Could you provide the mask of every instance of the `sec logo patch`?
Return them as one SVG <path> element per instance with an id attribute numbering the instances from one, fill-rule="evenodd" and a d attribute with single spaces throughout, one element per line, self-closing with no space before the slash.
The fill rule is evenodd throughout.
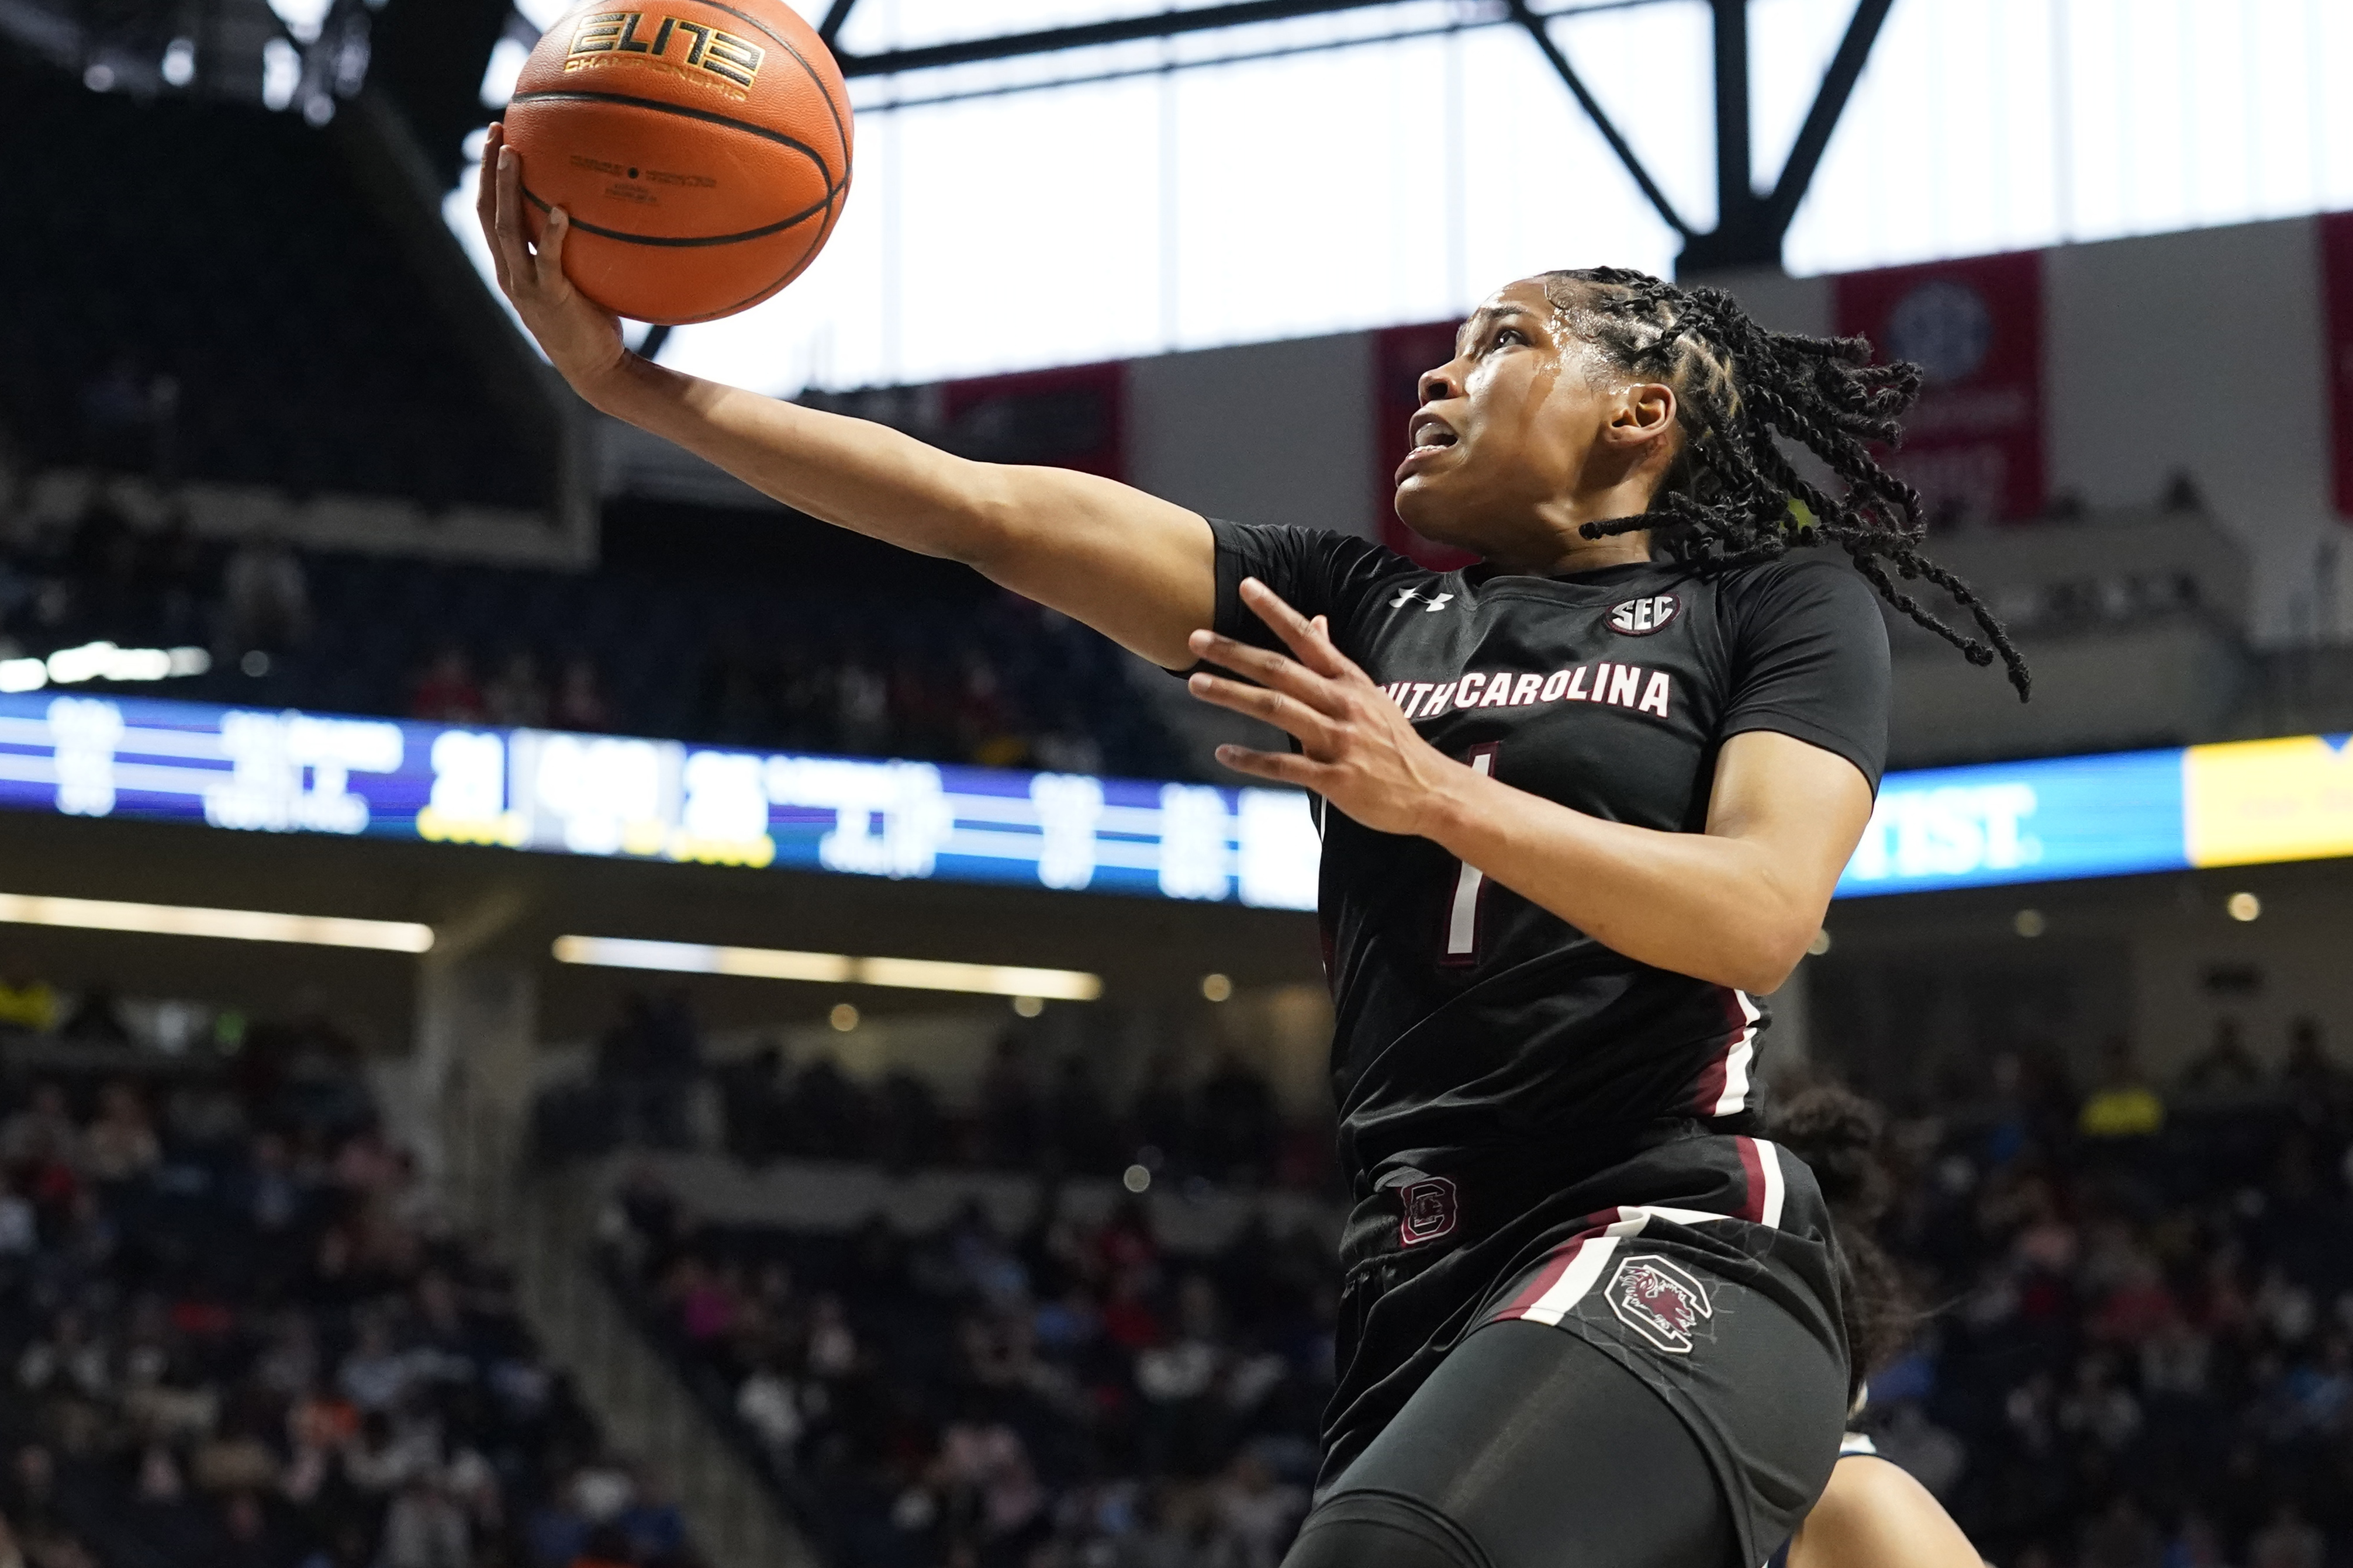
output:
<path id="1" fill-rule="evenodd" d="M 1619 1319 L 1655 1348 L 1672 1354 L 1689 1355 L 1693 1349 L 1693 1333 L 1714 1311 L 1705 1287 L 1694 1275 L 1658 1254 L 1625 1258 L 1617 1269 L 1605 1294 Z"/>
<path id="2" fill-rule="evenodd" d="M 1676 595 L 1660 595 L 1621 603 L 1611 609 L 1607 622 L 1613 631 L 1629 636 L 1646 636 L 1657 632 L 1671 623 L 1679 612 L 1680 604 Z"/>

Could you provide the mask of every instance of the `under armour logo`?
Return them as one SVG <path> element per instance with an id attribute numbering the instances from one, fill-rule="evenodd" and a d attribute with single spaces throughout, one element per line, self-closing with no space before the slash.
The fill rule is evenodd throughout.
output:
<path id="1" fill-rule="evenodd" d="M 1411 588 L 1405 588 L 1389 603 L 1388 607 L 1394 610 L 1401 608 L 1410 602 L 1422 597 L 1419 591 Z M 1450 593 L 1440 593 L 1427 602 L 1425 613 L 1436 613 L 1451 603 L 1454 595 Z"/>

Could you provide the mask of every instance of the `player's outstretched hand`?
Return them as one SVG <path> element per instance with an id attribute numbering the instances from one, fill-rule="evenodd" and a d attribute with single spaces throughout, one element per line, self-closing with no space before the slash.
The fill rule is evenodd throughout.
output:
<path id="1" fill-rule="evenodd" d="M 520 155 L 505 144 L 502 125 L 489 127 L 478 191 L 477 213 L 493 259 L 498 284 L 557 370 L 578 391 L 594 402 L 594 388 L 620 367 L 628 356 L 617 318 L 592 303 L 575 289 L 563 268 L 563 248 L 570 226 L 564 208 L 552 208 L 536 247 L 530 242 L 524 218 Z"/>
<path id="2" fill-rule="evenodd" d="M 1281 637 L 1295 658 L 1251 647 L 1205 629 L 1192 633 L 1188 647 L 1202 660 L 1249 678 L 1252 684 L 1203 672 L 1189 677 L 1189 690 L 1200 700 L 1272 723 L 1299 740 L 1303 752 L 1273 752 L 1230 745 L 1218 747 L 1219 761 L 1239 772 L 1313 790 L 1355 821 L 1380 832 L 1424 835 L 1445 795 L 1476 776 L 1425 742 L 1391 700 L 1333 644 L 1322 616 L 1309 621 L 1258 579 L 1241 584 L 1243 602 Z"/>

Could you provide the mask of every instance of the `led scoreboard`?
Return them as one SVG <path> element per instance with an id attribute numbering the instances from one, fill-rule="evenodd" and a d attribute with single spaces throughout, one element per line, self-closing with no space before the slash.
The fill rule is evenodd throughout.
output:
<path id="1" fill-rule="evenodd" d="M 45 694 L 0 697 L 0 808 L 200 824 L 225 829 L 366 836 L 616 858 L 1041 886 L 1312 910 L 1319 846 L 1305 798 L 1300 793 L 698 747 L 672 742 L 204 706 L 175 701 Z"/>
<path id="2" fill-rule="evenodd" d="M 412 722 L 85 694 L 0 694 L 0 808 L 201 824 L 227 830 L 365 836 L 609 858 L 1013 884 L 1302 910 L 1314 907 L 1319 842 L 1306 796 L 1295 792 L 757 752 L 623 737 Z M 1891 773 L 1838 892 L 1845 897 L 2353 855 L 2353 752 L 2345 736 L 2310 737 Z"/>

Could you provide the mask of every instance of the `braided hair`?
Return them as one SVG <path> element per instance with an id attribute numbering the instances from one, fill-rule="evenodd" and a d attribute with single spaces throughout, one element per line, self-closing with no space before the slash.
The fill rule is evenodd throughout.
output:
<path id="1" fill-rule="evenodd" d="M 1984 667 L 2000 658 L 2022 701 L 2030 693 L 2031 671 L 2004 628 L 1967 583 L 1919 552 L 1924 529 L 1919 494 L 1873 458 L 1868 441 L 1892 445 L 1900 440 L 1899 416 L 1918 396 L 1922 372 L 1909 363 L 1874 364 L 1865 338 L 1826 339 L 1766 331 L 1727 293 L 1713 288 L 1679 289 L 1646 273 L 1615 267 L 1544 273 L 1546 296 L 1620 371 L 1662 379 L 1675 389 L 1684 442 L 1648 514 L 1582 525 L 1589 539 L 1650 529 L 1673 558 L 1708 566 L 1736 566 L 1779 558 L 1791 544 L 1836 543 L 1890 605 Z M 1948 625 L 1895 581 L 1926 579 L 1969 614 L 1983 639 Z M 1786 437 L 1811 452 L 1843 482 L 1844 495 L 1834 499 L 1799 473 L 1776 437 Z"/>
<path id="2" fill-rule="evenodd" d="M 1859 1390 L 1867 1374 L 1894 1360 L 1917 1331 L 1926 1316 L 1915 1305 L 1899 1268 L 1878 1240 L 1878 1225 L 1894 1197 L 1894 1181 L 1883 1160 L 1884 1121 L 1879 1107 L 1841 1088 L 1825 1083 L 1802 1089 L 1767 1112 L 1764 1124 L 1767 1135 L 1809 1165 L 1835 1223 L 1841 1319 L 1850 1351 L 1850 1394 Z"/>

